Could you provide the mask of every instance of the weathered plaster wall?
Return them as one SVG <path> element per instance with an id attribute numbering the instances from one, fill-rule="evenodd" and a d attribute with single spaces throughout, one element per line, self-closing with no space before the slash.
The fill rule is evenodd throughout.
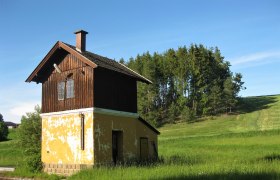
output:
<path id="1" fill-rule="evenodd" d="M 62 114 L 58 114 L 52 115 L 42 116 L 42 162 L 46 164 L 89 164 L 93 165 L 94 160 L 93 144 L 93 112 L 85 112 L 84 125 L 84 142 L 85 146 L 83 151 L 81 148 L 81 118 L 79 113 L 63 114 L 63 111 Z"/>
<path id="2" fill-rule="evenodd" d="M 94 152 L 95 150 L 94 157 L 94 164 L 101 164 L 112 163 L 112 130 L 119 130 L 123 132 L 123 160 L 126 161 L 136 158 L 140 158 L 140 137 L 147 137 L 149 141 L 149 152 L 150 157 L 155 156 L 154 151 L 150 141 L 154 141 L 157 146 L 157 134 L 146 126 L 135 117 L 130 117 L 110 115 L 102 114 L 98 113 L 94 113 Z"/>
<path id="3" fill-rule="evenodd" d="M 85 117 L 84 121 L 85 127 L 85 142 L 84 140 L 85 148 L 83 151 L 81 148 L 81 121 L 80 112 L 70 113 L 57 112 L 56 114 L 50 114 L 42 116 L 42 161 L 44 164 L 81 165 L 105 164 L 112 163 L 112 131 L 122 131 L 122 140 L 123 144 L 122 148 L 123 154 L 123 160 L 126 161 L 132 160 L 136 158 L 140 158 L 140 138 L 144 137 L 148 138 L 149 148 L 149 157 L 153 157 L 156 155 L 152 143 L 153 141 L 157 145 L 157 134 L 137 119 L 137 116 L 132 117 L 131 114 L 127 117 L 125 112 L 118 115 L 109 114 L 92 111 L 90 112 L 84 112 Z"/>

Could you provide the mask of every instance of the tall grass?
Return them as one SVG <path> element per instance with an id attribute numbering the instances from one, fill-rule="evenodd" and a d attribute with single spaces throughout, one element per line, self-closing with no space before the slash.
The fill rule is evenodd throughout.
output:
<path id="1" fill-rule="evenodd" d="M 101 167 L 83 171 L 71 177 L 70 179 L 90 179 L 94 178 L 99 179 L 108 179 L 112 178 L 117 179 L 183 179 L 187 178 L 194 179 L 200 178 L 207 179 L 264 179 L 276 179 L 280 178 L 280 154 L 279 150 L 280 146 L 280 133 L 277 131 L 268 131 L 264 133 L 252 132 L 240 134 L 232 134 L 204 137 L 193 137 L 181 138 L 174 140 L 170 139 L 166 140 L 160 140 L 159 152 L 163 157 L 164 161 L 153 166 L 141 166 L 106 168 L 108 167 Z"/>

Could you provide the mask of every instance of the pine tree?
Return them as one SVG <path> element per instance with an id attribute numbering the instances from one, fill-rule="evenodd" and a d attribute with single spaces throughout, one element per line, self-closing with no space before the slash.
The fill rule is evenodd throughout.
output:
<path id="1" fill-rule="evenodd" d="M 132 69 L 151 80 L 153 84 L 149 85 L 142 83 L 138 83 L 138 109 L 140 114 L 151 123 L 158 125 L 167 122 L 173 122 L 179 117 L 188 121 L 198 116 L 209 115 L 213 115 L 229 111 L 231 112 L 236 105 L 238 94 L 243 88 L 242 76 L 239 72 L 233 76 L 231 71 L 229 62 L 225 61 L 218 48 L 207 48 L 202 45 L 191 45 L 189 48 L 183 47 L 178 48 L 178 50 L 170 49 L 163 53 L 155 53 L 152 55 L 148 52 L 128 60 L 126 64 Z M 124 60 L 119 61 L 124 62 Z"/>
<path id="2" fill-rule="evenodd" d="M 232 108 L 236 105 L 237 102 L 236 95 L 234 87 L 235 86 L 233 82 L 231 77 L 229 77 L 225 80 L 224 85 L 224 103 L 226 108 L 226 112 L 232 113 L 230 112 L 232 112 Z"/>

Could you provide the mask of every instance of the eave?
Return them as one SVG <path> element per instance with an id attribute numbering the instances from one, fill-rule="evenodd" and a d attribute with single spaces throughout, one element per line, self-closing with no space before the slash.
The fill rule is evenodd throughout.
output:
<path id="1" fill-rule="evenodd" d="M 38 76 L 39 71 L 43 68 L 46 63 L 50 58 L 57 50 L 62 48 L 63 49 L 69 53 L 74 55 L 78 58 L 83 62 L 93 68 L 96 68 L 97 66 L 96 64 L 88 59 L 84 56 L 82 55 L 77 51 L 76 51 L 69 47 L 67 45 L 60 41 L 58 41 L 47 54 L 39 64 L 29 76 L 26 80 L 26 82 L 30 82 L 35 80 L 33 79 L 37 76 Z M 38 81 L 34 81 L 38 83 L 40 82 Z"/>

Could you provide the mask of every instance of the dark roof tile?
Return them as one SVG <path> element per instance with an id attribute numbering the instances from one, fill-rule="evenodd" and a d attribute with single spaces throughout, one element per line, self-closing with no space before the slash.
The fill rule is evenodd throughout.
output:
<path id="1" fill-rule="evenodd" d="M 110 59 L 106 57 L 101 56 L 88 51 L 81 52 L 77 50 L 75 46 L 70 45 L 66 43 L 63 43 L 68 46 L 74 50 L 78 52 L 85 57 L 96 64 L 98 66 L 114 71 L 130 76 L 136 79 L 149 84 L 152 83 L 151 81 L 134 71 L 122 64 L 114 60 Z"/>

